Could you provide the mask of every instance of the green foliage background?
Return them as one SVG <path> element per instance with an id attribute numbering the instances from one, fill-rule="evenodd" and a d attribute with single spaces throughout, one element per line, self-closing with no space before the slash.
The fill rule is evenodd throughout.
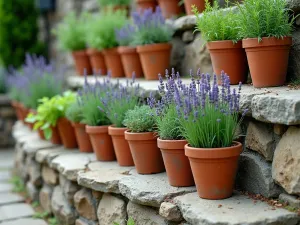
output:
<path id="1" fill-rule="evenodd" d="M 38 14 L 35 8 L 34 0 L 0 0 L 0 63 L 6 67 L 11 66 L 18 67 L 23 64 L 25 57 L 25 52 L 34 53 L 40 55 L 45 53 L 45 49 L 44 44 L 38 42 L 38 31 L 37 20 Z"/>

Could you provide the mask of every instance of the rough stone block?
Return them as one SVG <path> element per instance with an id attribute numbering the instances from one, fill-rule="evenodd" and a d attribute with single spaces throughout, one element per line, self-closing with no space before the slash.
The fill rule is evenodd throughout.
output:
<path id="1" fill-rule="evenodd" d="M 188 43 L 192 42 L 194 39 L 194 34 L 193 30 L 188 30 L 190 31 L 186 31 L 182 34 L 182 38 L 183 42 Z"/>
<path id="2" fill-rule="evenodd" d="M 79 218 L 81 219 L 77 219 L 75 225 L 98 225 L 100 224 L 96 221 L 90 221 L 83 218 Z"/>
<path id="3" fill-rule="evenodd" d="M 89 220 L 97 220 L 96 207 L 97 207 L 96 202 L 93 198 L 92 195 L 91 191 L 85 188 L 84 188 L 80 190 L 74 195 L 74 204 L 76 209 L 80 216 L 81 216 Z"/>
<path id="4" fill-rule="evenodd" d="M 26 183 L 26 189 L 29 196 L 32 201 L 38 201 L 39 199 L 39 191 L 30 181 Z"/>
<path id="5" fill-rule="evenodd" d="M 29 157 L 27 157 L 27 169 L 30 181 L 33 184 L 37 187 L 40 187 L 42 184 L 41 167 L 41 165 L 35 161 L 35 160 Z"/>
<path id="6" fill-rule="evenodd" d="M 54 189 L 50 186 L 46 184 L 45 183 L 40 191 L 39 196 L 39 201 L 43 209 L 48 212 L 52 212 L 51 205 L 51 201 L 53 190 Z"/>
<path id="7" fill-rule="evenodd" d="M 63 147 L 61 146 L 57 146 L 59 147 L 48 149 L 47 149 L 40 150 L 36 153 L 35 160 L 40 163 L 48 163 L 46 164 L 50 165 L 52 160 L 59 155 L 64 154 L 66 154 L 70 152 Z"/>
<path id="8" fill-rule="evenodd" d="M 46 165 L 43 165 L 42 170 L 42 177 L 44 181 L 45 182 L 50 185 L 57 185 L 58 183 L 58 174 L 57 172 Z"/>
<path id="9" fill-rule="evenodd" d="M 281 136 L 287 131 L 288 127 L 288 126 L 280 124 L 274 124 L 273 130 L 274 128 L 274 133 L 279 136 Z"/>
<path id="10" fill-rule="evenodd" d="M 62 189 L 64 195 L 67 199 L 70 204 L 73 205 L 74 203 L 74 197 L 75 193 L 81 188 L 77 185 L 78 184 L 67 179 L 63 175 L 59 174 L 59 178 L 60 186 Z"/>
<path id="11" fill-rule="evenodd" d="M 254 152 L 243 152 L 240 157 L 239 162 L 239 166 L 236 181 L 236 187 L 241 190 L 249 191 L 249 192 L 262 195 L 266 197 L 278 197 L 281 192 L 280 188 L 275 183 L 272 177 L 272 167 L 271 163 L 267 162 L 262 156 Z"/>
<path id="12" fill-rule="evenodd" d="M 300 198 L 296 196 L 285 194 L 287 193 L 282 193 L 281 195 L 280 193 L 279 199 L 284 202 L 289 204 L 289 205 L 293 207 L 300 208 Z"/>
<path id="13" fill-rule="evenodd" d="M 284 188 L 286 192 L 290 194 L 294 194 L 300 196 L 300 153 L 299 149 L 300 143 L 300 128 L 291 126 L 283 136 L 276 148 L 273 161 L 272 168 L 272 174 L 273 178 L 278 184 Z"/>
<path id="14" fill-rule="evenodd" d="M 160 215 L 170 221 L 181 221 L 183 219 L 180 211 L 178 207 L 175 205 L 169 202 L 163 202 L 160 207 L 159 212 Z"/>

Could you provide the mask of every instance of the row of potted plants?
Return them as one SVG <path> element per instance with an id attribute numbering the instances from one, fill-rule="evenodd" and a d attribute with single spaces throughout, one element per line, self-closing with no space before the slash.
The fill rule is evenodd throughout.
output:
<path id="1" fill-rule="evenodd" d="M 192 11 L 197 15 L 197 26 L 196 30 L 201 32 L 202 35 L 207 42 L 207 46 L 211 56 L 214 72 L 220 76 L 222 70 L 229 74 L 232 84 L 238 84 L 240 81 L 245 82 L 248 74 L 248 63 L 252 80 L 254 87 L 259 87 L 279 86 L 284 84 L 286 78 L 289 54 L 289 51 L 292 44 L 292 39 L 291 34 L 295 17 L 291 17 L 285 0 L 277 0 L 279 1 L 267 0 L 263 1 L 257 0 L 244 0 L 243 4 L 239 4 L 234 8 L 229 8 L 225 11 L 220 9 L 216 1 L 213 6 L 206 0 L 206 10 L 200 14 L 195 6 Z"/>

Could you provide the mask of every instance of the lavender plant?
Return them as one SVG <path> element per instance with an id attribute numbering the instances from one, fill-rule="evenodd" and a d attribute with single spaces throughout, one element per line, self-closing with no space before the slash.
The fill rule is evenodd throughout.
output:
<path id="1" fill-rule="evenodd" d="M 116 37 L 117 43 L 118 41 L 119 46 L 128 46 L 132 45 L 133 39 L 134 41 L 134 36 L 135 36 L 137 31 L 137 27 L 133 24 L 130 23 L 126 24 L 121 28 L 115 31 Z"/>
<path id="2" fill-rule="evenodd" d="M 110 0 L 98 0 L 99 5 L 102 6 L 113 6 L 120 5 L 129 6 L 131 2 L 131 0 L 112 0 L 114 1 Z"/>
<path id="3" fill-rule="evenodd" d="M 75 102 L 67 108 L 66 112 L 66 116 L 68 120 L 76 123 L 81 123 L 83 119 L 82 109 L 80 105 L 77 103 L 79 102 Z"/>
<path id="4" fill-rule="evenodd" d="M 132 13 L 133 22 L 137 26 L 137 30 L 134 36 L 133 40 L 132 45 L 143 45 L 159 43 L 166 43 L 170 41 L 174 33 L 174 30 L 171 25 L 167 24 L 162 14 L 160 7 L 157 7 L 155 11 L 156 12 L 152 12 L 152 9 L 146 9 L 143 13 L 137 12 Z"/>

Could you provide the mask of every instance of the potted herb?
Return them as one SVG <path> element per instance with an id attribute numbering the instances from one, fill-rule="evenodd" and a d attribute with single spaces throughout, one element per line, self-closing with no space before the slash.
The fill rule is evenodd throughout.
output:
<path id="1" fill-rule="evenodd" d="M 82 123 L 86 124 L 86 131 L 91 139 L 92 146 L 98 161 L 115 161 L 115 153 L 114 151 L 111 137 L 108 133 L 108 128 L 110 124 L 111 126 L 111 121 L 107 118 L 106 114 L 102 109 L 104 108 L 103 103 L 101 99 L 109 92 L 114 88 L 109 79 L 105 79 L 105 80 L 101 82 L 97 81 L 94 85 L 90 84 L 86 81 L 82 91 L 79 92 L 79 96 L 78 100 L 81 107 L 83 118 Z"/>
<path id="2" fill-rule="evenodd" d="M 78 101 L 76 102 L 75 102 L 67 108 L 66 113 L 66 118 L 70 121 L 71 121 L 73 127 L 74 127 L 76 138 L 78 143 L 79 149 L 82 152 L 93 152 L 93 150 L 89 136 L 86 132 L 85 129 L 86 126 L 83 122 L 82 124 L 83 119 L 82 110 L 81 106 L 80 106 Z"/>
<path id="3" fill-rule="evenodd" d="M 129 24 L 125 24 L 122 28 L 116 30 L 116 38 L 119 45 L 118 50 L 119 53 L 121 57 L 122 62 L 124 69 L 125 75 L 127 78 L 131 78 L 133 72 L 135 73 L 136 78 L 142 77 L 143 73 L 141 63 L 136 47 L 131 44 L 132 42 L 137 29 L 135 25 L 134 25 L 130 23 Z"/>
<path id="4" fill-rule="evenodd" d="M 158 0 L 159 6 L 161 7 L 162 13 L 165 18 L 171 18 L 175 16 L 178 16 L 181 12 L 181 7 L 178 0 Z"/>
<path id="5" fill-rule="evenodd" d="M 125 131 L 125 138 L 128 142 L 133 158 L 136 169 L 139 174 L 148 174 L 159 173 L 165 171 L 164 165 L 161 153 L 157 146 L 155 128 L 155 121 L 154 112 L 147 104 L 142 106 L 136 106 L 133 110 L 128 110 L 125 116 L 123 123 L 128 129 L 128 131 Z"/>
<path id="6" fill-rule="evenodd" d="M 112 10 L 108 10 L 100 14 L 95 20 L 98 25 L 97 30 L 99 45 L 98 49 L 103 49 L 102 51 L 104 55 L 105 62 L 108 70 L 111 72 L 111 77 L 124 77 L 124 72 L 122 64 L 120 55 L 118 52 L 118 43 L 116 37 L 115 30 L 120 28 L 124 26 L 127 22 L 126 14 L 125 11 L 119 10 L 115 12 L 111 11 Z"/>
<path id="7" fill-rule="evenodd" d="M 178 119 L 176 103 L 185 101 L 180 94 L 180 92 L 184 87 L 180 81 L 179 74 L 175 75 L 174 69 L 170 77 L 166 71 L 167 82 L 165 83 L 160 75 L 160 82 L 159 91 L 161 98 L 158 102 L 151 96 L 148 100 L 149 107 L 156 109 L 156 123 L 158 136 L 157 145 L 161 150 L 165 167 L 170 185 L 178 187 L 189 186 L 194 186 L 194 181 L 189 161 L 185 155 L 184 148 L 187 142 L 181 134 L 181 127 L 180 120 Z"/>
<path id="8" fill-rule="evenodd" d="M 147 9 L 152 9 L 150 10 L 155 11 L 155 9 L 157 6 L 157 1 L 155 0 L 136 0 L 137 10 L 137 11 L 142 13 L 143 11 Z"/>
<path id="9" fill-rule="evenodd" d="M 284 84 L 286 78 L 289 54 L 289 52 L 292 42 L 291 32 L 292 32 L 294 18 L 290 19 L 286 0 L 276 0 L 278 1 L 268 0 L 263 1 L 255 0 L 245 0 L 242 5 L 238 4 L 241 15 L 240 22 L 241 35 L 243 38 L 243 47 L 245 48 L 248 60 L 252 80 L 254 87 L 262 87 L 279 86 Z"/>
<path id="10" fill-rule="evenodd" d="M 85 24 L 85 14 L 82 14 L 78 19 L 74 13 L 69 13 L 58 26 L 53 32 L 57 36 L 60 48 L 67 51 L 71 51 L 74 59 L 77 72 L 79 75 L 90 74 L 93 72 L 91 67 L 88 55 L 86 53 L 86 46 L 85 31 L 86 33 Z"/>
<path id="11" fill-rule="evenodd" d="M 126 14 L 129 10 L 130 4 L 131 4 L 131 0 L 113 0 L 115 1 L 107 0 L 98 0 L 98 2 L 101 8 L 103 8 L 105 12 L 106 11 L 112 9 L 113 11 L 124 10 L 126 11 Z"/>
<path id="12" fill-rule="evenodd" d="M 225 12 L 219 8 L 217 1 L 215 1 L 213 6 L 211 6 L 210 2 L 206 0 L 206 9 L 200 14 L 196 7 L 193 7 L 193 11 L 197 17 L 196 31 L 200 31 L 202 36 L 207 42 L 207 47 L 210 53 L 214 72 L 217 74 L 220 82 L 221 71 L 223 71 L 229 75 L 232 84 L 237 84 L 240 82 L 245 82 L 247 77 L 248 71 L 247 59 L 245 51 L 242 46 L 241 38 L 239 32 L 239 21 L 240 15 L 231 8 L 227 8 Z"/>
<path id="13" fill-rule="evenodd" d="M 198 193 L 201 198 L 210 199 L 223 199 L 231 196 L 233 190 L 235 177 L 237 170 L 239 156 L 242 151 L 242 144 L 236 141 L 236 130 L 243 117 L 239 118 L 239 111 L 240 85 L 238 91 L 235 89 L 231 90 L 229 77 L 223 73 L 221 77 L 223 85 L 219 88 L 215 74 L 212 82 L 209 74 L 206 75 L 197 73 L 197 81 L 193 75 L 191 84 L 179 93 L 183 95 L 184 102 L 179 98 L 175 98 L 181 101 L 176 101 L 178 117 L 181 123 L 181 133 L 188 143 L 185 147 L 185 154 L 189 158 Z"/>
<path id="14" fill-rule="evenodd" d="M 140 90 L 138 85 L 135 86 L 133 81 L 132 83 L 127 82 L 126 86 L 119 85 L 119 87 L 114 89 L 105 96 L 102 100 L 104 106 L 103 110 L 112 123 L 113 125 L 108 127 L 108 131 L 112 138 L 114 148 L 117 160 L 120 166 L 134 166 L 133 158 L 132 157 L 128 143 L 125 139 L 125 133 L 124 133 L 127 129 L 123 122 L 125 114 L 128 110 L 132 110 L 136 106 L 140 104 L 138 95 Z"/>
<path id="15" fill-rule="evenodd" d="M 157 74 L 164 74 L 165 69 L 169 67 L 172 46 L 169 42 L 171 39 L 174 32 L 171 26 L 166 23 L 162 15 L 161 10 L 158 6 L 155 12 L 152 12 L 150 8 L 146 10 L 141 14 L 134 12 L 132 16 L 134 23 L 138 28 L 136 33 L 132 44 L 137 46 L 137 51 L 140 57 L 143 70 L 146 80 L 158 80 Z"/>
<path id="16" fill-rule="evenodd" d="M 193 14 L 192 7 L 194 6 L 198 9 L 200 13 L 204 11 L 205 9 L 205 0 L 183 0 L 184 2 L 185 10 L 188 15 L 192 15 Z M 211 2 L 214 0 L 208 0 Z"/>

